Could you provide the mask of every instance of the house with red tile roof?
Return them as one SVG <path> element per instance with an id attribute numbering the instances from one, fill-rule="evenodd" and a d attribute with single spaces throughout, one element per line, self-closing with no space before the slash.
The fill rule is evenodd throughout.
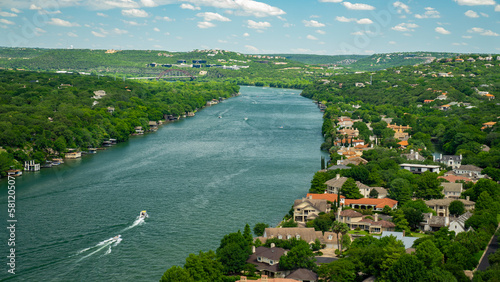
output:
<path id="1" fill-rule="evenodd" d="M 392 199 L 386 198 L 380 199 L 366 198 L 362 198 L 360 199 L 345 199 L 345 205 L 357 209 L 367 209 L 371 208 L 375 211 L 382 211 L 383 209 L 386 205 L 390 207 L 392 209 L 396 209 L 397 207 L 398 201 Z"/>
<path id="2" fill-rule="evenodd" d="M 394 231 L 395 225 L 394 223 L 389 221 L 383 220 L 379 220 L 377 212 L 373 217 L 371 216 L 363 215 L 360 213 L 351 209 L 346 210 L 338 211 L 336 217 L 337 220 L 341 222 L 346 223 L 351 230 L 357 229 L 358 228 L 362 230 L 368 231 L 370 233 L 380 233 L 384 231 Z"/>

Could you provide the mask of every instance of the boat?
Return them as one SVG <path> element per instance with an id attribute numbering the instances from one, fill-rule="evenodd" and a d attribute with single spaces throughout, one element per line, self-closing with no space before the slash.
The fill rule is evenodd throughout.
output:
<path id="1" fill-rule="evenodd" d="M 139 218 L 148 218 L 148 215 L 146 211 L 144 210 L 140 212 Z"/>
<path id="2" fill-rule="evenodd" d="M 112 240 L 115 241 L 116 241 L 121 238 L 121 235 L 116 235 L 118 236 L 113 237 Z"/>
<path id="3" fill-rule="evenodd" d="M 218 118 L 221 119 L 223 117 L 219 115 Z"/>
<path id="4" fill-rule="evenodd" d="M 248 117 L 245 117 L 244 119 L 245 121 L 248 120 Z"/>

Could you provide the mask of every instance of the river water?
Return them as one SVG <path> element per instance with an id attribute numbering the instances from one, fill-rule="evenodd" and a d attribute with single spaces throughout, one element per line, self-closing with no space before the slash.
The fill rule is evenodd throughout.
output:
<path id="1" fill-rule="evenodd" d="M 165 270 L 174 265 L 183 265 L 188 254 L 216 249 L 224 235 L 244 228 L 246 222 L 252 227 L 260 221 L 275 226 L 289 210 L 295 199 L 306 196 L 313 174 L 320 169 L 320 153 L 322 115 L 313 102 L 300 96 L 297 90 L 248 87 L 241 87 L 241 95 L 200 111 L 193 117 L 163 126 L 156 133 L 135 137 L 110 149 L 75 160 L 67 160 L 64 165 L 34 173 L 27 173 L 16 179 L 16 275 L 9 274 L 7 265 L 9 253 L 7 223 L 7 184 L 4 178 L 0 182 L 1 247 L 1 265 L 0 280 L 19 281 L 158 281 Z M 140 210 L 147 210 L 150 217 L 144 221 L 137 219 Z M 113 241 L 108 240 L 119 234 L 121 239 Z"/>

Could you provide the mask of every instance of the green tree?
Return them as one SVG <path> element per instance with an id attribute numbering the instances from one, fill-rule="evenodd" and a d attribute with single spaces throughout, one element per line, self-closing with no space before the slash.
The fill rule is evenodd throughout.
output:
<path id="1" fill-rule="evenodd" d="M 342 242 L 339 237 L 340 234 L 342 234 L 342 236 L 348 232 L 349 230 L 348 224 L 337 221 L 334 221 L 332 227 L 332 232 L 336 233 L 337 235 L 338 249 L 340 253 L 341 256 L 342 254 Z"/>
<path id="2" fill-rule="evenodd" d="M 358 199 L 363 198 L 363 197 L 359 191 L 359 189 L 356 184 L 355 180 L 351 178 L 348 178 L 344 183 L 341 188 L 341 192 L 340 194 L 344 196 L 348 199 Z"/>
<path id="3" fill-rule="evenodd" d="M 459 216 L 465 213 L 465 207 L 464 203 L 458 200 L 454 200 L 456 201 L 452 201 L 449 206 L 449 211 L 451 215 L 455 216 Z"/>
<path id="4" fill-rule="evenodd" d="M 388 281 L 400 282 L 404 282 L 427 281 L 426 276 L 426 270 L 423 262 L 421 261 L 415 256 L 407 254 L 403 254 L 391 267 L 387 272 Z"/>
<path id="5" fill-rule="evenodd" d="M 239 232 L 228 234 L 224 236 L 219 247 L 216 252 L 218 260 L 223 264 L 224 268 L 224 272 L 229 273 L 237 273 L 241 271 L 244 267 L 249 256 L 251 252 L 250 245 L 246 237 Z M 248 227 L 248 233 L 249 231 L 249 225 Z"/>
<path id="6" fill-rule="evenodd" d="M 250 248 L 253 242 L 252 232 L 250 227 L 249 224 L 246 224 L 244 228 L 243 236 L 247 242 Z"/>
<path id="7" fill-rule="evenodd" d="M 404 207 L 400 209 L 403 211 L 405 219 L 407 220 L 408 224 L 408 225 L 412 230 L 416 230 L 419 228 L 420 224 L 423 220 L 423 213 L 419 210 L 412 207 L 408 207 L 404 206 Z"/>
<path id="8" fill-rule="evenodd" d="M 328 179 L 327 178 L 327 174 L 323 172 L 316 172 L 311 182 L 311 186 L 309 192 L 312 193 L 324 193 L 327 187 L 325 183 Z"/>
<path id="9" fill-rule="evenodd" d="M 189 275 L 193 278 L 194 281 L 204 281 L 208 282 L 213 281 L 221 281 L 223 278 L 223 267 L 222 263 L 217 260 L 217 256 L 213 251 L 209 250 L 208 252 L 204 253 L 200 251 L 199 255 L 190 254 L 186 259 L 186 262 L 183 268 L 188 271 Z"/>
<path id="10" fill-rule="evenodd" d="M 369 194 L 369 198 L 373 198 L 377 199 L 379 195 L 378 191 L 374 189 L 372 189 Z"/>
<path id="11" fill-rule="evenodd" d="M 434 269 L 432 268 L 438 267 L 443 263 L 444 257 L 440 250 L 436 247 L 432 240 L 427 240 L 417 246 L 416 249 L 416 256 L 419 260 L 423 262 L 425 267 L 429 269 Z"/>
<path id="12" fill-rule="evenodd" d="M 405 217 L 404 212 L 400 209 L 395 212 L 392 220 L 395 225 L 396 225 L 395 228 L 396 231 L 401 231 L 405 230 L 408 234 L 410 231 L 409 224 Z"/>
<path id="13" fill-rule="evenodd" d="M 400 205 L 404 205 L 406 202 L 411 200 L 412 193 L 411 188 L 410 182 L 408 180 L 401 178 L 396 178 L 390 182 L 389 197 L 390 198 L 398 201 Z"/>
<path id="14" fill-rule="evenodd" d="M 54 142 L 54 149 L 59 153 L 63 153 L 65 151 L 67 147 L 65 138 L 63 136 L 59 136 Z"/>
<path id="15" fill-rule="evenodd" d="M 286 255 L 281 256 L 279 263 L 280 269 L 287 270 L 291 270 L 301 268 L 305 268 L 313 270 L 317 267 L 315 263 L 316 259 L 313 257 L 315 256 L 308 243 L 300 239 L 300 243 L 295 246 L 289 251 L 288 251 Z"/>
<path id="16" fill-rule="evenodd" d="M 298 226 L 297 221 L 296 223 L 293 219 L 289 219 L 291 220 L 285 221 L 283 222 L 282 225 L 283 228 L 293 227 L 297 227 Z"/>
<path id="17" fill-rule="evenodd" d="M 327 264 L 322 264 L 319 266 L 317 274 L 322 281 L 331 282 L 342 282 L 355 281 L 356 277 L 356 266 L 351 260 L 347 259 L 340 259 Z"/>
<path id="18" fill-rule="evenodd" d="M 160 280 L 160 282 L 194 282 L 194 280 L 190 275 L 188 271 L 181 267 L 177 266 L 173 266 L 167 270 L 163 275 Z"/>
<path id="19" fill-rule="evenodd" d="M 439 179 L 437 179 L 437 174 L 427 171 L 422 173 L 418 179 L 417 182 L 418 187 L 415 193 L 416 197 L 425 199 L 426 200 L 443 198 L 444 195 L 441 193 L 443 188 L 440 184 L 441 183 Z"/>
<path id="20" fill-rule="evenodd" d="M 257 236 L 263 236 L 265 229 L 269 227 L 269 225 L 265 223 L 256 223 L 253 229 L 254 234 Z"/>

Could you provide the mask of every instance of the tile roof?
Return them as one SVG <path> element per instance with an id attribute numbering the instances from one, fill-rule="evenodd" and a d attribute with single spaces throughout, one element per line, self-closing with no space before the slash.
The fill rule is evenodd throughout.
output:
<path id="1" fill-rule="evenodd" d="M 321 212 L 327 212 L 330 206 L 325 199 L 310 199 L 304 198 L 302 199 L 298 199 L 294 201 L 294 208 L 302 204 L 308 205 L 313 207 L 317 210 Z"/>
<path id="2" fill-rule="evenodd" d="M 431 206 L 441 205 L 442 206 L 449 206 L 451 202 L 455 201 L 456 200 L 463 202 L 466 206 L 474 205 L 476 203 L 474 202 L 469 200 L 461 199 L 457 199 L 449 198 L 447 199 L 436 199 L 425 201 L 426 205 Z"/>
<path id="3" fill-rule="evenodd" d="M 342 210 L 340 213 L 341 216 L 352 217 L 362 217 L 362 214 L 358 212 L 351 209 L 346 209 L 348 210 Z"/>
<path id="4" fill-rule="evenodd" d="M 366 198 L 362 198 L 360 199 L 346 199 L 345 202 L 346 205 L 356 204 L 361 205 L 375 205 L 377 209 L 378 208 L 384 208 L 385 206 L 386 205 L 392 208 L 396 205 L 397 205 L 398 201 L 387 198 L 379 199 Z"/>
<path id="5" fill-rule="evenodd" d="M 472 182 L 473 180 L 467 177 L 460 176 L 454 175 L 450 175 L 446 176 L 438 176 L 438 178 L 446 179 L 448 181 L 452 183 L 455 183 L 457 181 L 464 180 L 462 181 L 468 182 Z"/>
<path id="6" fill-rule="evenodd" d="M 473 165 L 462 165 L 458 168 L 453 170 L 461 171 L 465 170 L 470 171 L 474 171 L 481 172 L 482 170 L 481 168 Z"/>
<path id="7" fill-rule="evenodd" d="M 307 269 L 301 268 L 300 268 L 287 275 L 286 278 L 291 279 L 293 279 L 301 281 L 314 281 L 318 280 L 318 275 L 312 271 Z"/>
<path id="8" fill-rule="evenodd" d="M 308 193 L 307 195 L 307 199 L 308 198 L 312 197 L 312 199 L 324 199 L 331 202 L 335 202 L 338 201 L 338 195 L 336 194 L 331 194 L 327 193 L 321 194 Z M 343 197 L 345 200 L 345 196 L 340 195 L 341 200 Z"/>
<path id="9" fill-rule="evenodd" d="M 324 183 L 328 186 L 335 187 L 342 187 L 342 186 L 348 178 L 346 177 L 342 177 L 338 178 L 334 178 L 327 181 Z"/>
<path id="10" fill-rule="evenodd" d="M 441 183 L 441 186 L 443 186 L 443 192 L 462 192 L 462 183 Z"/>

